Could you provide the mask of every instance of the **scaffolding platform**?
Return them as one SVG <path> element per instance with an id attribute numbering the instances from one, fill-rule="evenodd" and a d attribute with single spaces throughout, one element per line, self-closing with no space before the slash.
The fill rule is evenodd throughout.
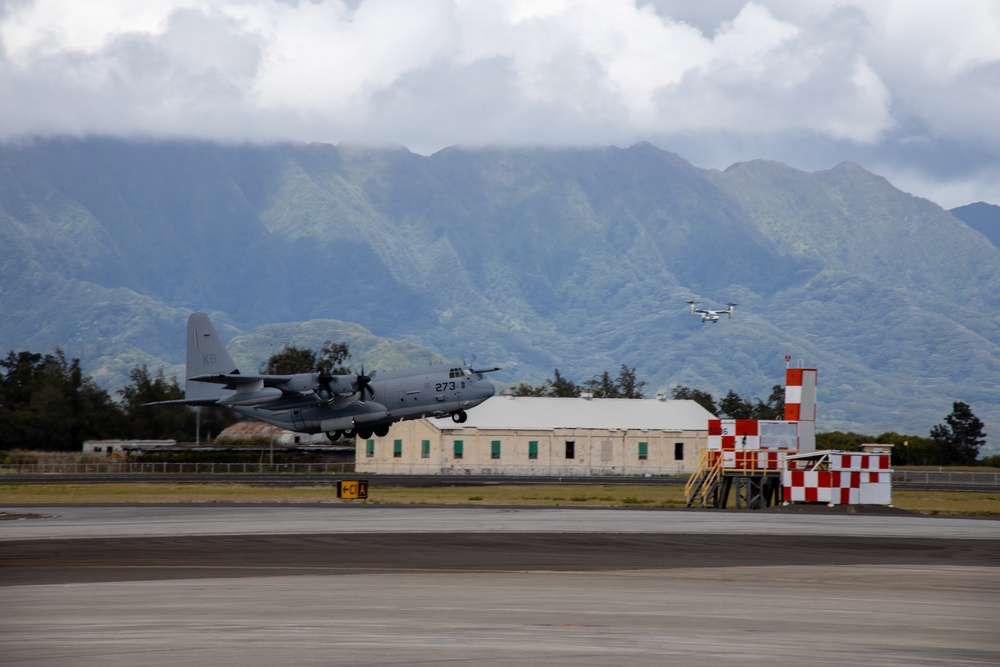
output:
<path id="1" fill-rule="evenodd" d="M 734 505 L 736 509 L 762 509 L 780 503 L 782 499 L 782 479 L 783 467 L 759 467 L 751 466 L 732 467 L 726 464 L 734 462 L 720 452 L 709 450 L 704 452 L 694 473 L 690 478 L 685 488 L 686 507 L 708 507 L 718 509 L 727 509 L 730 495 L 734 496 Z M 741 459 L 740 463 L 754 463 L 758 459 L 751 461 L 749 456 Z"/>

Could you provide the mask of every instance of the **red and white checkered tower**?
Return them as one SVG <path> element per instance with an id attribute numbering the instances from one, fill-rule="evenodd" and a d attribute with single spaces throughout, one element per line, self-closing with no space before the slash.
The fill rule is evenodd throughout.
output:
<path id="1" fill-rule="evenodd" d="M 798 421 L 799 452 L 815 451 L 816 390 L 817 384 L 817 370 L 806 368 L 786 368 L 785 399 L 785 421 Z"/>

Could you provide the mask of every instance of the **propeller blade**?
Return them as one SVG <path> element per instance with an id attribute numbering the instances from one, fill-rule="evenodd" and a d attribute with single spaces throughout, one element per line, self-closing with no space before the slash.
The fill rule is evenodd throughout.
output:
<path id="1" fill-rule="evenodd" d="M 363 366 L 360 373 L 356 378 L 358 390 L 361 400 L 365 401 L 365 392 L 367 391 L 369 395 L 369 398 L 374 398 L 374 392 L 369 385 L 372 377 L 365 375 Z"/>
<path id="2" fill-rule="evenodd" d="M 334 392 L 331 385 L 332 375 L 324 371 L 319 371 L 317 374 L 317 395 L 323 400 L 329 402 L 333 400 L 334 396 Z"/>

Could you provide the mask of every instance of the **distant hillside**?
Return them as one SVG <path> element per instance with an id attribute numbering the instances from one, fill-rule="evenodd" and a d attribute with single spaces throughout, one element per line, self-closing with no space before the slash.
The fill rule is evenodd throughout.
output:
<path id="1" fill-rule="evenodd" d="M 1000 248 L 1000 206 L 979 202 L 949 210 L 952 214 L 986 237 L 994 246 Z"/>
<path id="2" fill-rule="evenodd" d="M 555 368 L 575 382 L 624 364 L 635 368 L 651 394 L 681 384 L 723 395 L 731 388 L 744 395 L 765 397 L 783 375 L 785 355 L 820 370 L 820 429 L 925 433 L 948 414 L 955 399 L 969 403 L 995 439 L 1000 437 L 1000 253 L 965 222 L 851 163 L 811 174 L 765 160 L 737 164 L 724 171 L 697 169 L 679 157 L 644 143 L 625 149 L 447 149 L 427 158 L 404 150 L 310 145 L 229 146 L 179 142 L 130 142 L 94 139 L 41 141 L 0 147 L 0 347 L 47 351 L 58 344 L 109 385 L 121 382 L 132 364 L 182 364 L 184 320 L 193 309 L 212 312 L 224 338 L 256 332 L 240 363 L 253 368 L 301 331 L 316 341 L 350 335 L 353 322 L 374 338 L 413 346 L 393 360 L 430 353 L 500 364 L 501 383 L 542 382 Z M 691 298 L 711 307 L 737 301 L 736 318 L 704 325 L 686 313 Z M 358 343 L 352 362 L 371 364 L 377 347 Z"/>

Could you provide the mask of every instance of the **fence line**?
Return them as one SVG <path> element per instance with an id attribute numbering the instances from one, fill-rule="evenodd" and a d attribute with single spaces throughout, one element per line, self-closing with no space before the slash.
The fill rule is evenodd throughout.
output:
<path id="1" fill-rule="evenodd" d="M 977 472 L 955 471 L 920 471 L 898 470 L 893 473 L 893 481 L 902 482 L 953 483 L 988 484 L 1000 484 L 1000 472 Z"/>
<path id="2" fill-rule="evenodd" d="M 56 463 L 10 464 L 0 465 L 0 476 L 7 474 L 214 474 L 335 474 L 353 473 L 356 469 L 354 462 L 326 463 L 281 463 L 277 464 L 259 463 L 165 462 L 109 462 L 105 463 Z M 1000 485 L 1000 472 L 928 471 L 895 470 L 892 481 L 899 482 L 951 483 L 985 484 Z M 403 471 L 396 469 L 389 474 L 440 474 L 440 470 L 413 470 Z M 518 476 L 518 470 L 497 469 L 489 472 L 479 472 L 475 474 L 495 474 L 499 476 Z M 673 469 L 651 473 L 673 475 L 686 473 Z M 447 476 L 461 477 L 463 472 L 453 472 Z M 580 470 L 573 472 L 562 471 L 568 474 L 580 474 Z M 559 473 L 547 470 L 548 475 Z M 532 474 L 540 474 L 536 469 Z"/>
<path id="3" fill-rule="evenodd" d="M 110 462 L 108 463 L 48 463 L 0 465 L 0 475 L 5 473 L 16 474 L 179 474 L 264 474 L 268 473 L 283 474 L 341 474 L 354 471 L 354 463 L 282 463 L 278 464 L 258 463 L 169 462 Z"/>

